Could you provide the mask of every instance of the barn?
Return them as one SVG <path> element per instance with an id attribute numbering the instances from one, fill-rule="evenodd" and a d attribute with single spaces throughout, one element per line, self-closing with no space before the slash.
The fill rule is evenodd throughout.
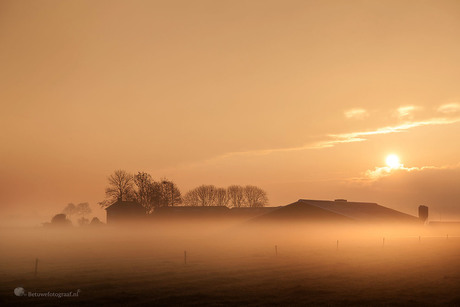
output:
<path id="1" fill-rule="evenodd" d="M 109 206 L 105 209 L 107 214 L 107 224 L 113 224 L 123 222 L 138 221 L 146 217 L 146 211 L 144 207 L 137 202 L 133 201 L 124 201 L 119 198 L 116 202 Z"/>

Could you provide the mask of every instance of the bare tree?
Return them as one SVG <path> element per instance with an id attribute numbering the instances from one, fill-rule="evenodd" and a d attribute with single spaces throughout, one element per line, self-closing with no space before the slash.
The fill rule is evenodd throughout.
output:
<path id="1" fill-rule="evenodd" d="M 108 177 L 109 187 L 106 188 L 105 192 L 106 196 L 105 200 L 99 203 L 100 205 L 104 207 L 108 206 L 111 202 L 113 202 L 118 199 L 123 200 L 130 200 L 134 199 L 134 184 L 133 175 L 123 170 L 116 170 L 113 174 Z"/>
<path id="2" fill-rule="evenodd" d="M 227 192 L 228 191 L 224 188 L 217 188 L 215 191 L 215 205 L 218 206 L 226 206 L 229 204 L 229 200 Z"/>
<path id="3" fill-rule="evenodd" d="M 77 205 L 70 203 L 63 209 L 63 214 L 66 215 L 66 219 L 68 217 L 69 220 L 71 220 L 72 215 L 82 216 L 81 217 L 78 221 L 79 224 L 82 225 L 90 221 L 84 217 L 92 212 L 92 211 L 88 203 L 86 202 L 84 203 L 80 203 Z"/>
<path id="4" fill-rule="evenodd" d="M 186 193 L 184 199 L 184 203 L 189 206 L 230 206 L 239 208 L 240 207 L 265 207 L 268 203 L 268 199 L 265 191 L 258 187 L 249 185 L 245 187 L 234 185 L 231 186 L 226 189 L 222 188 L 217 188 L 213 185 L 202 185 Z"/>
<path id="5" fill-rule="evenodd" d="M 244 188 L 241 186 L 236 185 L 232 185 L 227 188 L 227 193 L 229 200 L 230 206 L 238 208 L 240 207 L 244 207 L 245 203 Z"/>
<path id="6" fill-rule="evenodd" d="M 182 203 L 182 199 L 180 191 L 173 181 L 163 178 L 158 182 L 153 180 L 151 175 L 145 172 L 139 172 L 133 177 L 134 187 L 134 199 L 146 208 L 148 214 L 152 213 L 157 207 L 172 206 L 177 205 Z"/>
<path id="7" fill-rule="evenodd" d="M 244 187 L 244 194 L 246 202 L 248 207 L 263 207 L 267 205 L 268 203 L 268 198 L 266 192 L 257 186 L 248 185 Z"/>
<path id="8" fill-rule="evenodd" d="M 184 199 L 184 204 L 187 206 L 200 206 L 201 204 L 196 189 L 189 191 L 185 194 Z"/>
<path id="9" fill-rule="evenodd" d="M 143 206 L 144 206 L 149 214 L 153 212 L 155 208 L 161 206 L 162 198 L 162 186 L 157 182 L 153 180 L 150 174 L 143 172 L 138 172 L 138 174 L 134 176 L 134 180 L 136 188 L 135 190 L 136 200 Z"/>
<path id="10" fill-rule="evenodd" d="M 72 203 L 68 203 L 66 207 L 63 209 L 63 213 L 70 218 L 71 218 L 71 216 L 77 213 L 77 207 Z"/>
<path id="11" fill-rule="evenodd" d="M 88 225 L 89 223 L 89 219 L 86 218 L 82 216 L 79 220 L 78 218 L 78 224 L 81 226 Z"/>
<path id="12" fill-rule="evenodd" d="M 197 190 L 199 197 L 202 206 L 214 206 L 215 204 L 215 197 L 216 197 L 215 193 L 216 187 L 213 185 L 205 185 L 198 187 Z"/>
<path id="13" fill-rule="evenodd" d="M 133 179 L 136 187 L 135 193 L 137 202 L 138 202 L 143 205 L 146 206 L 150 199 L 150 197 L 149 193 L 151 189 L 151 185 L 153 184 L 153 180 L 150 174 L 143 172 L 137 172 L 139 173 L 135 175 Z"/>
<path id="14" fill-rule="evenodd" d="M 91 213 L 92 211 L 89 205 L 89 203 L 85 202 L 84 203 L 80 203 L 76 206 L 76 210 L 78 215 L 82 216 L 83 219 L 85 219 L 85 216 Z"/>
<path id="15" fill-rule="evenodd" d="M 216 206 L 216 187 L 212 185 L 202 185 L 186 193 L 185 199 L 186 205 L 193 206 Z"/>
<path id="16" fill-rule="evenodd" d="M 166 179 L 167 178 L 162 178 L 161 181 L 161 198 L 160 205 L 163 206 L 172 206 L 177 205 L 182 203 L 182 199 L 180 191 L 174 182 Z"/>

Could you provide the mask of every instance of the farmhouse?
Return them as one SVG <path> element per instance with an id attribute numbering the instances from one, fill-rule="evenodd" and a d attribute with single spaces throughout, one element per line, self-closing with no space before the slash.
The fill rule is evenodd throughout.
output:
<path id="1" fill-rule="evenodd" d="M 283 221 L 281 220 L 291 221 L 295 220 L 309 222 L 349 222 L 372 223 L 392 222 L 401 223 L 409 223 L 413 222 L 418 223 L 423 222 L 418 218 L 374 203 L 360 202 L 349 202 L 344 199 L 337 199 L 333 201 L 327 200 L 319 200 L 301 199 L 296 202 L 279 208 L 266 214 L 255 218 L 254 221 L 273 220 Z"/>
<path id="2" fill-rule="evenodd" d="M 136 221 L 140 219 L 144 219 L 146 215 L 146 211 L 144 207 L 138 203 L 134 201 L 123 201 L 120 197 L 117 201 L 105 209 L 107 214 L 107 224 L 111 224 L 123 222 Z"/>

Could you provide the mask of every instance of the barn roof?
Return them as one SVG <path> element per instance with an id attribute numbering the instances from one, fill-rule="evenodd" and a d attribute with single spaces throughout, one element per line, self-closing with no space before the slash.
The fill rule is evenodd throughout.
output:
<path id="1" fill-rule="evenodd" d="M 137 209 L 141 210 L 139 209 L 145 210 L 145 208 L 137 202 L 135 201 L 127 201 L 117 200 L 116 202 L 104 209 L 107 210 L 118 210 L 122 209 L 123 210 Z"/>
<path id="2" fill-rule="evenodd" d="M 419 221 L 419 218 L 380 205 L 376 203 L 362 202 L 349 202 L 343 199 L 338 199 L 333 201 L 329 200 L 322 200 L 300 199 L 298 202 L 290 205 L 297 204 L 301 206 L 314 206 L 343 216 L 355 220 L 364 222 L 368 221 L 370 222 L 399 221 L 403 222 L 408 221 Z"/>
<path id="3" fill-rule="evenodd" d="M 368 222 L 419 222 L 418 218 L 374 203 L 364 202 L 349 202 L 343 199 L 334 200 L 336 201 L 326 200 L 300 199 L 296 202 L 285 206 L 262 216 L 261 219 L 278 219 L 295 220 L 322 221 L 345 222 L 349 221 Z"/>

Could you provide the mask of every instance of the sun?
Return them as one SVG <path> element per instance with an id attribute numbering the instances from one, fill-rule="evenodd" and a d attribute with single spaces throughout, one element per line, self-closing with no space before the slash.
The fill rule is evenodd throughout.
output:
<path id="1" fill-rule="evenodd" d="M 391 154 L 387 156 L 386 161 L 387 166 L 388 166 L 392 169 L 396 169 L 401 167 L 401 164 L 398 156 L 394 154 Z"/>

